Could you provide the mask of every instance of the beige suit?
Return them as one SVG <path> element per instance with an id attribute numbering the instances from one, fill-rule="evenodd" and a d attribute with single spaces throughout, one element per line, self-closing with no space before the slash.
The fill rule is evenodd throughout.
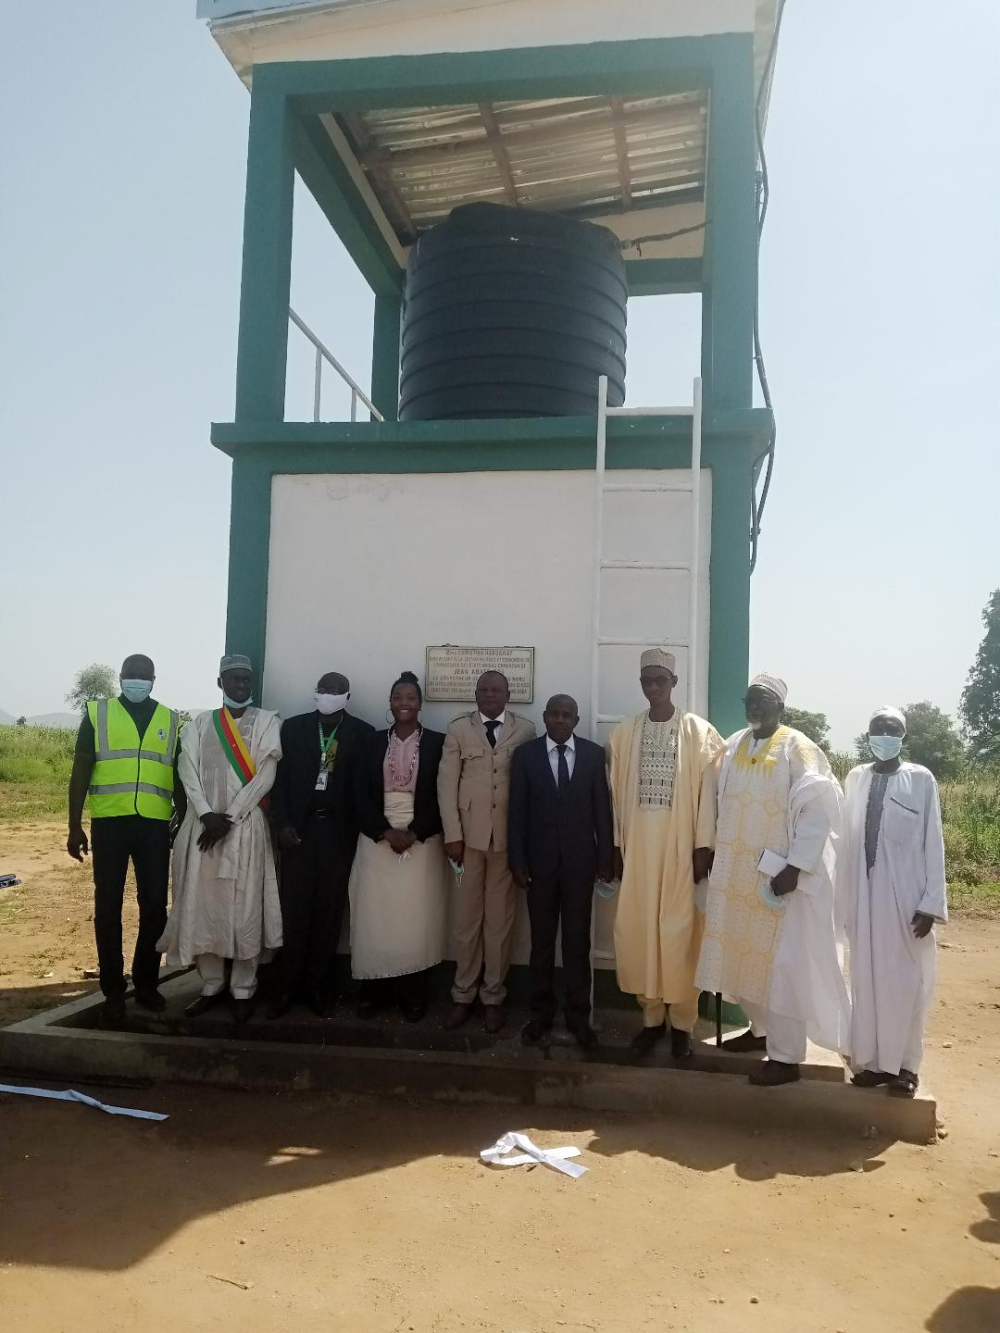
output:
<path id="1" fill-rule="evenodd" d="M 456 1003 L 471 1004 L 478 994 L 484 1004 L 502 1004 L 506 996 L 505 982 L 516 913 L 516 894 L 507 859 L 507 831 L 510 764 L 514 749 L 536 737 L 535 725 L 507 709 L 494 749 L 490 747 L 478 709 L 453 721 L 447 731 L 438 777 L 438 797 L 446 842 L 464 842 L 464 873 L 455 893 L 453 919 L 457 966 L 452 998 Z"/>

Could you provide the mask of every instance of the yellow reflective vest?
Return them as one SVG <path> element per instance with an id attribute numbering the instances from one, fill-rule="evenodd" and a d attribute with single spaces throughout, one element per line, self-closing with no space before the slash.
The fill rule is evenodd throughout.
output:
<path id="1" fill-rule="evenodd" d="M 173 812 L 174 760 L 179 728 L 179 714 L 158 703 L 142 739 L 129 713 L 118 699 L 101 699 L 88 702 L 87 707 L 95 738 L 95 761 L 88 794 L 91 817 L 98 818 L 138 814 L 147 818 L 169 821 Z"/>

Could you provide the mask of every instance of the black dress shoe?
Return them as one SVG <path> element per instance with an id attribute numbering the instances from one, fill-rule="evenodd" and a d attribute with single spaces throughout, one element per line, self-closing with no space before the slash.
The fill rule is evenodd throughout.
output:
<path id="1" fill-rule="evenodd" d="M 423 1020 L 427 1012 L 427 1004 L 419 1004 L 416 1005 L 401 1003 L 400 1008 L 404 1020 L 409 1023 L 417 1023 Z"/>
<path id="2" fill-rule="evenodd" d="M 154 986 L 135 991 L 134 999 L 137 1006 L 154 1013 L 162 1013 L 167 1009 L 166 1000 Z"/>
<path id="3" fill-rule="evenodd" d="M 290 993 L 286 992 L 276 997 L 270 1006 L 267 1015 L 268 1020 L 275 1021 L 285 1016 L 291 1010 L 293 1003 L 293 998 Z"/>
<path id="4" fill-rule="evenodd" d="M 333 1009 L 333 1002 L 331 998 L 318 992 L 310 993 L 308 1001 L 309 1007 L 314 1014 L 321 1019 L 327 1019 L 331 1017 Z"/>
<path id="5" fill-rule="evenodd" d="M 102 1007 L 101 1018 L 104 1023 L 117 1024 L 124 1020 L 126 1011 L 124 995 L 120 994 L 106 996 Z"/>
<path id="6" fill-rule="evenodd" d="M 356 1014 L 359 1019 L 367 1020 L 375 1017 L 380 1011 L 383 1006 L 375 1000 L 369 999 L 361 999 L 356 1006 Z"/>
<path id="7" fill-rule="evenodd" d="M 691 1036 L 688 1032 L 671 1027 L 671 1054 L 674 1059 L 683 1060 L 690 1058 L 692 1054 L 692 1047 Z"/>
<path id="8" fill-rule="evenodd" d="M 205 1014 L 223 998 L 225 992 L 209 995 L 200 995 L 185 1007 L 184 1014 L 186 1018 L 196 1018 Z"/>
<path id="9" fill-rule="evenodd" d="M 799 1064 L 793 1064 L 767 1059 L 748 1075 L 749 1082 L 754 1085 L 771 1087 L 799 1081 L 801 1076 Z"/>
<path id="10" fill-rule="evenodd" d="M 521 1032 L 521 1043 L 527 1047 L 546 1043 L 550 1032 L 551 1024 L 538 1019 L 531 1019 L 523 1028 Z"/>
<path id="11" fill-rule="evenodd" d="M 234 999 L 232 1004 L 233 1014 L 236 1023 L 241 1025 L 247 1023 L 253 1015 L 255 1006 L 253 999 Z"/>
<path id="12" fill-rule="evenodd" d="M 754 1036 L 751 1030 L 747 1029 L 746 1031 L 734 1037 L 725 1039 L 722 1044 L 722 1051 L 739 1054 L 753 1053 L 766 1050 L 766 1036 Z"/>
<path id="13" fill-rule="evenodd" d="M 643 1027 L 639 1033 L 631 1040 L 630 1047 L 632 1053 L 640 1057 L 649 1054 L 658 1042 L 664 1038 L 666 1031 L 666 1025 L 664 1021 L 660 1025 Z"/>
<path id="14" fill-rule="evenodd" d="M 567 1025 L 577 1044 L 582 1050 L 594 1050 L 598 1045 L 598 1038 L 596 1033 L 589 1023 L 580 1023 L 571 1026 Z"/>

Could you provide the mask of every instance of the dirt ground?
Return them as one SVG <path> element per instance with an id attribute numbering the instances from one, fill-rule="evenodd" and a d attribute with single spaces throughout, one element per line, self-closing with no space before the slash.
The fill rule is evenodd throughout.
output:
<path id="1" fill-rule="evenodd" d="M 266 1095 L 175 1087 L 90 1089 L 106 1100 L 168 1113 L 162 1124 L 115 1118 L 88 1108 L 0 1094 L 0 1328 L 45 1333 L 113 1333 L 176 1326 L 197 1330 L 389 1333 L 556 1333 L 688 1330 L 692 1333 L 998 1333 L 1000 1326 L 1000 1122 L 997 1075 L 1000 1052 L 1000 922 L 962 919 L 942 933 L 941 972 L 924 1076 L 939 1098 L 946 1136 L 933 1148 L 862 1139 L 756 1134 L 743 1129 L 652 1118 Z M 89 868 L 71 866 L 61 851 L 60 825 L 0 827 L 0 870 L 21 873 L 24 886 L 0 893 L 0 1024 L 93 988 Z M 589 1173 L 575 1182 L 544 1168 L 489 1169 L 476 1153 L 509 1128 L 529 1129 L 543 1145 L 577 1144 Z"/>

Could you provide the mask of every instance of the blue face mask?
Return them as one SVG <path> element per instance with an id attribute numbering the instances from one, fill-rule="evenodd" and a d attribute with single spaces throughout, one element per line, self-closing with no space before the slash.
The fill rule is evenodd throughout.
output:
<path id="1" fill-rule="evenodd" d="M 887 761 L 897 758 L 901 751 L 903 737 L 888 735 L 868 735 L 868 743 L 870 748 L 878 761 Z"/>
<path id="2" fill-rule="evenodd" d="M 120 684 L 122 693 L 127 700 L 134 703 L 144 702 L 149 696 L 152 688 L 152 681 L 140 679 L 121 679 Z"/>
<path id="3" fill-rule="evenodd" d="M 243 709 L 252 705 L 253 701 L 252 696 L 242 701 L 237 701 L 231 698 L 223 690 L 223 701 L 225 706 L 230 709 Z"/>

